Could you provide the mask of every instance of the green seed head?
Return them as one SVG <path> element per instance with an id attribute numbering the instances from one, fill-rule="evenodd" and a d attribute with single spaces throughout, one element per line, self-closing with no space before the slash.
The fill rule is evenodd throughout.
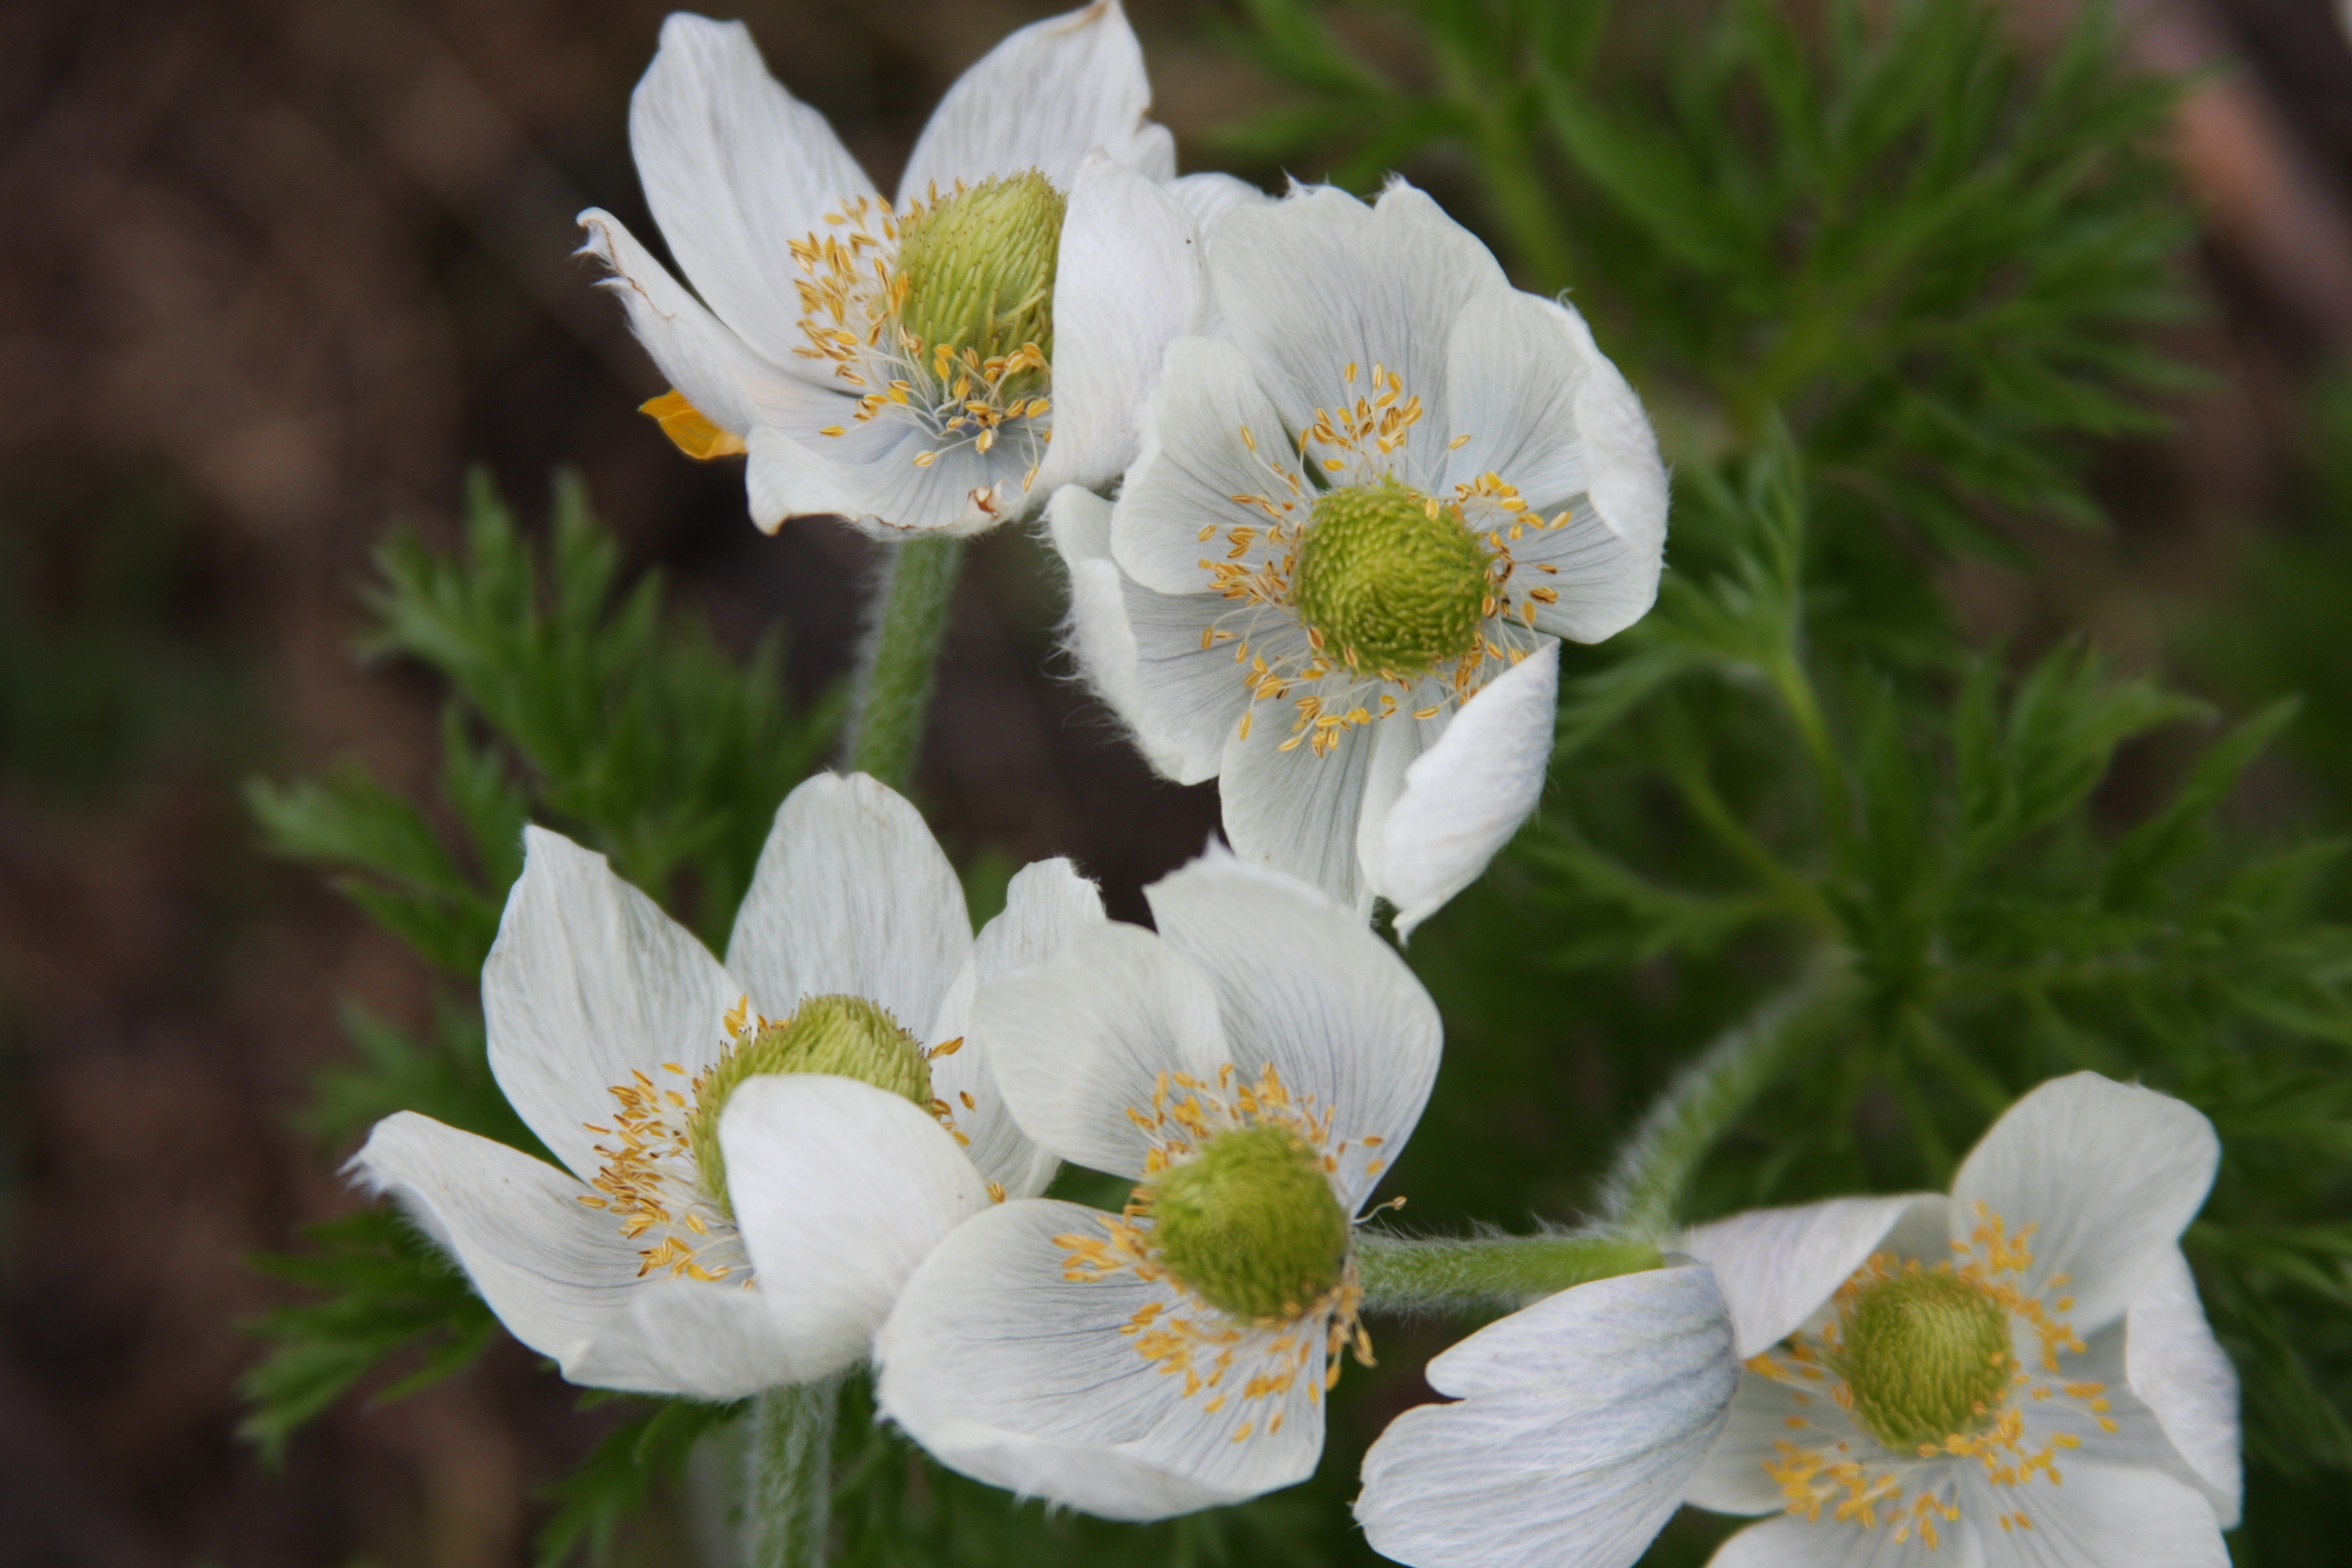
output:
<path id="1" fill-rule="evenodd" d="M 1853 1412 L 1864 1426 L 1889 1448 L 1908 1453 L 1954 1436 L 1978 1433 L 1992 1426 L 2001 1406 L 2011 1372 L 2011 1329 L 2005 1309 L 1975 1285 L 1947 1270 L 1909 1272 L 1864 1286 L 1843 1315 L 1841 1349 L 1830 1358 L 1832 1369 L 1845 1380 L 1853 1395 Z"/>
<path id="2" fill-rule="evenodd" d="M 1280 1126 L 1257 1126 L 1221 1132 L 1208 1140 L 1192 1158 L 1160 1173 L 1150 1189 L 1153 1244 L 1158 1258 L 1180 1285 L 1227 1314 L 1252 1320 L 1290 1318 L 1339 1285 L 1346 1264 L 1351 1227 L 1312 1148 L 1300 1136 Z"/>
<path id="3" fill-rule="evenodd" d="M 932 1097 L 927 1054 L 885 1009 L 861 997 L 826 994 L 807 999 L 788 1020 L 765 1024 L 754 1036 L 733 1046 L 699 1082 L 695 1105 L 688 1119 L 688 1136 L 705 1190 L 731 1216 L 723 1155 L 718 1134 L 720 1113 L 734 1090 L 747 1079 L 760 1075 L 801 1072 L 848 1076 L 927 1106 Z"/>
<path id="4" fill-rule="evenodd" d="M 1297 550 L 1292 603 L 1307 626 L 1322 634 L 1326 649 L 1359 668 L 1417 677 L 1472 650 L 1480 633 L 1487 588 L 1487 552 L 1451 509 L 1388 478 L 1376 484 L 1331 490 L 1318 499 Z"/>
<path id="5" fill-rule="evenodd" d="M 908 288 L 899 324 L 919 341 L 919 354 L 926 360 L 938 345 L 975 351 L 984 362 L 1034 342 L 1049 360 L 1053 352 L 1052 304 L 1060 234 L 1067 201 L 1039 172 L 986 179 L 906 218 L 899 227 L 898 267 Z"/>

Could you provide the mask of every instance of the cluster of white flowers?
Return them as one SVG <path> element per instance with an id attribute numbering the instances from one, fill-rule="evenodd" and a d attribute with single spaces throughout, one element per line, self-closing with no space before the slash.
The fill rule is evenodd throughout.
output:
<path id="1" fill-rule="evenodd" d="M 1229 842 L 1148 889 L 1156 930 L 1116 923 L 1067 861 L 1030 865 L 975 938 L 957 878 L 912 805 L 866 776 L 814 778 L 783 803 L 722 963 L 586 849 L 537 828 L 483 977 L 490 1068 L 555 1164 L 408 1113 L 383 1121 L 353 1164 L 444 1244 L 513 1333 L 583 1384 L 726 1400 L 874 1363 L 880 1409 L 947 1466 L 1017 1492 L 1121 1520 L 1155 1519 L 1254 1496 L 1310 1474 L 1345 1355 L 1369 1355 L 1356 1229 L 1368 1196 L 1412 1132 L 1440 1063 L 1437 1011 L 1370 915 L 1385 900 L 1400 939 L 1471 882 L 1535 807 L 1549 757 L 1561 640 L 1599 641 L 1646 613 L 1662 568 L 1666 479 L 1641 405 L 1572 308 L 1516 290 L 1479 241 L 1402 182 L 1371 204 L 1318 186 L 1272 198 L 1220 175 L 1177 177 L 1125 17 L 1108 0 L 1015 32 L 953 86 L 886 202 L 815 113 L 771 79 L 741 25 L 673 16 L 634 102 L 630 131 L 650 205 L 693 294 L 604 212 L 582 219 L 639 337 L 675 388 L 646 408 L 691 456 L 745 454 L 753 521 L 839 514 L 881 535 L 969 531 L 1041 510 L 1069 577 L 1073 650 L 1152 766 L 1179 782 L 1219 781 Z M 1665 1267 L 1560 1292 L 1469 1337 L 1427 1368 L 1445 1404 L 1408 1411 L 1368 1454 L 1358 1515 L 1375 1548 L 1418 1566 L 1631 1563 L 1679 1505 L 1775 1516 L 1722 1547 L 1725 1568 L 1870 1563 L 2219 1564 L 2238 1503 L 2235 1388 L 2177 1247 L 2218 1159 L 2211 1128 L 2179 1101 L 2083 1075 L 2021 1100 L 1940 1195 L 1861 1199 L 1742 1215 L 1666 1238 Z M 1042 1197 L 1065 1159 L 1132 1184 L 1116 1214 Z"/>

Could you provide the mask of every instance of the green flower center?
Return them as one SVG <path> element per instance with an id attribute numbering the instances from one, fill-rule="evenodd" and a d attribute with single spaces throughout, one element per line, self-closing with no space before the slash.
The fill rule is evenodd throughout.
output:
<path id="1" fill-rule="evenodd" d="M 907 286 L 898 325 L 919 341 L 914 350 L 920 358 L 943 346 L 958 354 L 972 349 L 982 361 L 1005 356 L 1031 343 L 1049 361 L 1053 351 L 1052 303 L 1066 198 L 1038 172 L 1030 170 L 960 190 L 906 217 L 899 226 L 897 268 Z M 1003 389 L 1009 395 L 1024 375 L 1042 387 L 1043 374 L 1027 371 L 1008 380 Z"/>
<path id="2" fill-rule="evenodd" d="M 1376 484 L 1336 489 L 1318 498 L 1297 549 L 1291 599 L 1304 624 L 1321 636 L 1324 648 L 1352 667 L 1417 678 L 1475 647 L 1486 610 L 1488 553 L 1452 509 L 1388 478 Z"/>
<path id="3" fill-rule="evenodd" d="M 1176 1282 L 1224 1313 L 1251 1320 L 1291 1319 L 1341 1283 L 1350 1238 L 1350 1225 L 1312 1147 L 1297 1134 L 1280 1126 L 1255 1126 L 1221 1132 L 1208 1139 L 1193 1157 L 1160 1173 L 1149 1188 L 1153 1252 Z"/>
<path id="4" fill-rule="evenodd" d="M 807 998 L 789 1019 L 765 1024 L 751 1037 L 739 1040 L 698 1082 L 695 1105 L 687 1119 L 687 1133 L 706 1193 L 731 1217 L 723 1152 L 718 1136 L 720 1114 L 733 1091 L 749 1079 L 766 1074 L 820 1073 L 853 1078 L 928 1107 L 932 1097 L 927 1052 L 883 1007 L 863 998 L 838 994 Z"/>
<path id="5" fill-rule="evenodd" d="M 1853 1415 L 1888 1448 L 1907 1452 L 1989 1428 L 1997 1418 L 2010 1382 L 2011 1346 L 2009 1316 L 2001 1305 L 1976 1285 L 1946 1269 L 1903 1273 L 1863 1286 L 1843 1313 L 1841 1343 L 1828 1361 L 1852 1391 Z"/>

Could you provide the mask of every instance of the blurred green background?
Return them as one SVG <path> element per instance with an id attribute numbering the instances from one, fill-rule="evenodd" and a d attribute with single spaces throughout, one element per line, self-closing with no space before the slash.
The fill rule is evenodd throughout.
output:
<path id="1" fill-rule="evenodd" d="M 503 1339 L 462 1373 L 397 1403 L 342 1402 L 294 1436 L 277 1472 L 235 1436 L 255 1315 L 301 1296 L 243 1262 L 353 1206 L 332 1173 L 355 1139 L 314 1083 L 354 1060 L 341 1008 L 419 1033 L 471 1002 L 303 868 L 262 858 L 239 785 L 357 762 L 420 799 L 442 770 L 444 679 L 395 649 L 355 655 L 371 553 L 395 519 L 436 548 L 456 542 L 467 467 L 485 467 L 532 539 L 547 533 L 552 470 L 576 468 L 615 537 L 623 582 L 660 571 L 671 603 L 737 660 L 781 629 L 782 681 L 811 708 L 845 671 L 866 547 L 844 529 L 802 525 L 770 542 L 745 526 L 736 468 L 688 464 L 633 407 L 661 386 L 571 252 L 574 210 L 599 204 L 651 236 L 625 144 L 626 93 L 650 54 L 662 7 L 501 0 L 89 0 L 0 7 L 0 198 L 15 221 L 0 276 L 0 362 L 16 393 L 0 440 L 0 1564 L 505 1564 L 530 1562 L 552 1485 L 612 1426 Z M 2084 81 L 2189 73 L 2177 98 L 2112 103 L 2126 194 L 2040 217 L 2124 216 L 2050 285 L 2074 330 L 2061 368 L 2123 389 L 2034 426 L 2002 420 L 2051 391 L 2003 351 L 2051 324 L 1968 309 L 2007 278 L 2000 255 L 1953 280 L 1931 248 L 1869 279 L 1906 301 L 1881 318 L 1822 255 L 1841 215 L 1795 203 L 1743 253 L 1694 215 L 1832 180 L 1833 160 L 1733 181 L 1698 142 L 1667 145 L 1710 177 L 1678 188 L 1654 157 L 1653 209 L 1561 172 L 1603 166 L 1605 125 L 1528 87 L 1605 6 L 1418 4 L 1320 8 L 1139 0 L 1130 7 L 1184 167 L 1367 183 L 1402 166 L 1493 241 L 1526 287 L 1570 289 L 1652 403 L 1680 481 L 1674 562 L 1694 580 L 1738 557 L 1739 505 L 1710 500 L 1698 474 L 1761 447 L 1769 409 L 1798 423 L 1817 486 L 1816 576 L 1866 602 L 1815 604 L 1847 667 L 1932 684 L 1912 632 L 1932 626 L 2020 667 L 2075 638 L 2239 720 L 2287 693 L 2305 705 L 2228 806 L 2231 833 L 2268 844 L 2352 827 L 2352 59 L 2328 0 L 2126 5 Z M 1421 1225 L 1574 1219 L 1648 1091 L 1773 967 L 1770 934 L 1693 969 L 1609 946 L 1623 910 L 1546 892 L 1584 835 L 1616 831 L 1705 883 L 1714 870 L 1643 798 L 1601 757 L 1588 821 L 1572 775 L 1538 834 L 1414 947 L 1451 1027 L 1446 1070 L 1398 1184 Z M 1101 879 L 1118 915 L 1214 829 L 1213 794 L 1153 783 L 1054 657 L 1056 588 L 1034 540 L 1008 530 L 976 548 L 960 600 L 917 794 L 980 892 L 1025 858 L 1069 853 Z M 772 68 L 887 184 L 953 74 L 1042 4 L 745 5 Z M 1348 1372 L 1324 1474 L 1300 1493 L 1139 1538 L 1062 1521 L 1022 1536 L 1108 1560 L 1349 1562 L 1369 1557 L 1343 1515 L 1356 1458 L 1460 1325 L 1381 1322 L 1379 1372 Z M 1989 1112 L 1929 1078 L 1926 1106 L 1857 1089 L 1835 1151 L 1758 1143 L 1703 1200 L 1715 1207 L 1941 1176 L 1892 1150 L 1937 1127 L 1960 1149 Z M 1676 119 L 1743 6 L 1628 6 L 1577 79 Z M 2007 0 L 1981 11 L 1998 49 L 1960 38 L 1885 87 L 1909 133 L 1962 121 L 1994 55 L 2032 74 L 2064 64 L 2073 5 Z M 2278 1565 L 2337 1562 L 2326 1438 L 2258 1467 L 2242 1559 Z M 2222 729 L 2202 721 L 2131 736 L 2084 803 L 2093 827 L 2144 818 Z M 992 1561 L 985 1502 L 883 1452 L 860 1507 L 920 1514 L 932 1551 Z M 2341 1219 L 2350 1146 L 2337 1146 L 2296 1214 Z M 623 1539 L 632 1561 L 684 1561 L 660 1514 Z M 1939 315 L 1978 334 L 1944 342 L 1868 329 Z M 1686 1520 L 1660 1550 L 1695 1563 L 1720 1527 Z M 2311 918 L 2348 908 L 2342 873 L 2321 872 Z M 1731 778 L 1735 805 L 1769 816 L 1769 780 Z M 1791 370 L 1786 326 L 1809 308 L 1816 346 Z M 2022 1043 L 1997 1076 L 2013 1092 L 2043 1058 Z M 2011 374 L 1954 392 L 1953 358 Z M 1982 246 L 2009 244 L 1990 212 L 1967 216 Z M 1776 10 L 1813 29 L 1833 7 L 1793 2 Z M 1888 453 L 1904 437 L 1937 460 L 1906 467 Z"/>

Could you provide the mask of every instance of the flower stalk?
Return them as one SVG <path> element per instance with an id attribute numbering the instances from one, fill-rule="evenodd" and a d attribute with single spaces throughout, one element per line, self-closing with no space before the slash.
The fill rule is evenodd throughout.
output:
<path id="1" fill-rule="evenodd" d="M 1832 1030 L 1848 1016 L 1854 998 L 1843 950 L 1828 948 L 1816 954 L 1795 984 L 1773 995 L 1722 1036 L 1663 1092 L 1615 1163 L 1609 1184 L 1604 1217 L 1615 1236 L 1655 1241 L 1673 1233 L 1695 1174 L 1716 1145 L 1760 1093 L 1798 1058 L 1808 1045 Z"/>
<path id="2" fill-rule="evenodd" d="M 745 1500 L 745 1568 L 820 1568 L 826 1562 L 830 1527 L 831 1459 L 841 1380 L 838 1375 L 810 1383 L 776 1388 L 756 1397 L 753 1408 Z"/>
<path id="3" fill-rule="evenodd" d="M 904 788 L 918 753 L 950 604 L 965 546 L 961 538 L 931 535 L 885 545 L 881 570 L 869 603 L 867 628 L 855 678 L 845 752 L 848 770 L 865 773 L 894 788 Z"/>
<path id="4" fill-rule="evenodd" d="M 1600 1235 L 1484 1236 L 1463 1238 L 1408 1238 L 1362 1232 L 1356 1238 L 1355 1256 L 1367 1309 L 1394 1310 L 1461 1310 L 1500 1306 L 1509 1308 L 1591 1281 L 1660 1267 L 1663 1256 L 1654 1240 Z"/>

